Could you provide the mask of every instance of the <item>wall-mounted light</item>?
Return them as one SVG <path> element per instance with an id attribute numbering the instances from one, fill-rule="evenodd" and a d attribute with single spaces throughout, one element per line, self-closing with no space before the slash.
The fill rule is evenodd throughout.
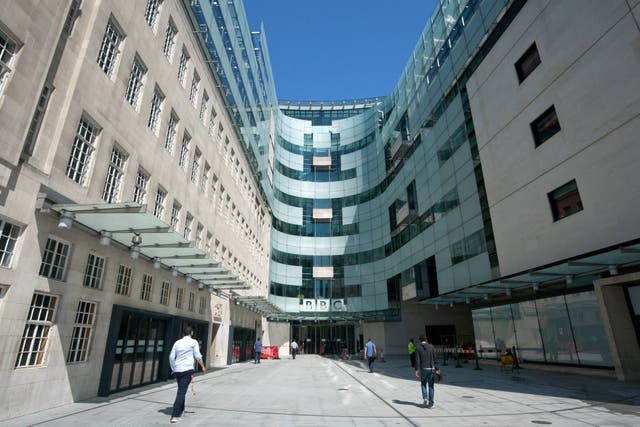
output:
<path id="1" fill-rule="evenodd" d="M 158 268 L 159 270 L 161 266 L 161 262 L 160 258 L 156 257 L 154 257 L 153 262 L 153 268 L 157 270 Z"/>
<path id="2" fill-rule="evenodd" d="M 466 304 L 470 304 L 470 299 L 468 296 L 465 300 Z"/>
<path id="3" fill-rule="evenodd" d="M 610 276 L 611 275 L 617 275 L 619 274 L 618 267 L 617 265 L 609 265 L 608 267 Z"/>
<path id="4" fill-rule="evenodd" d="M 75 217 L 75 214 L 72 212 L 64 210 L 63 211 L 62 209 L 61 214 L 59 219 L 58 228 L 67 230 L 71 228 Z"/>
<path id="5" fill-rule="evenodd" d="M 130 248 L 130 257 L 131 259 L 135 259 L 139 258 L 140 253 L 140 249 L 139 246 L 142 242 L 142 239 L 139 233 L 134 233 L 134 235 L 131 240 L 132 244 Z"/>
<path id="6" fill-rule="evenodd" d="M 110 231 L 102 230 L 100 233 L 100 237 L 99 241 L 100 245 L 105 246 L 109 246 L 111 242 L 112 237 L 112 233 Z"/>
<path id="7" fill-rule="evenodd" d="M 487 301 L 489 300 L 489 296 L 486 292 L 483 297 L 484 300 Z"/>
<path id="8" fill-rule="evenodd" d="M 202 282 L 198 282 L 198 289 L 204 289 L 204 284 Z"/>
<path id="9" fill-rule="evenodd" d="M 565 276 L 566 282 L 567 285 L 572 285 L 573 283 L 573 276 L 571 275 L 567 275 Z"/>
<path id="10" fill-rule="evenodd" d="M 178 275 L 178 271 L 175 267 L 171 267 L 171 273 L 172 277 L 177 277 Z"/>
<path id="11" fill-rule="evenodd" d="M 192 281 L 193 280 L 191 276 L 186 276 L 186 280 L 185 278 L 187 284 L 190 284 Z"/>
<path id="12" fill-rule="evenodd" d="M 533 283 L 532 288 L 534 292 L 537 292 L 539 289 L 539 284 L 537 283 Z"/>
<path id="13" fill-rule="evenodd" d="M 454 303 L 452 302 L 450 302 L 449 307 L 452 308 L 454 307 Z"/>
<path id="14" fill-rule="evenodd" d="M 507 296 L 511 296 L 511 289 L 509 288 L 508 287 L 505 291 L 505 295 Z"/>

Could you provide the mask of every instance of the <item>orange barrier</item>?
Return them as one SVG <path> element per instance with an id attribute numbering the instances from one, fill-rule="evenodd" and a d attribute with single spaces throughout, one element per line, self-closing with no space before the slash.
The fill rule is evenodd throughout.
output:
<path id="1" fill-rule="evenodd" d="M 277 346 L 263 346 L 263 350 L 261 355 L 261 359 L 279 359 L 279 347 Z"/>

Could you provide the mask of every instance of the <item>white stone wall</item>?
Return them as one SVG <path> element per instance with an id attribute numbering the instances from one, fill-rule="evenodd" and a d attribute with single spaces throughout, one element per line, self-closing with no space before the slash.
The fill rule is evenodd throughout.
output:
<path id="1" fill-rule="evenodd" d="M 640 58 L 637 53 L 640 40 L 637 17 L 640 10 L 636 1 L 631 12 L 629 2 L 619 0 L 604 2 L 593 0 L 549 1 L 537 0 L 528 2 L 478 68 L 467 84 L 491 214 L 501 273 L 506 275 L 610 246 L 640 237 L 640 222 L 636 219 L 640 208 L 640 188 L 638 184 L 637 163 L 640 153 L 637 135 L 640 130 Z M 554 223 L 547 194 L 572 179 L 576 180 L 584 210 Z M 529 124 L 551 105 L 555 106 L 561 128 L 559 132 L 536 149 Z M 519 85 L 514 64 L 535 41 L 542 63 Z"/>

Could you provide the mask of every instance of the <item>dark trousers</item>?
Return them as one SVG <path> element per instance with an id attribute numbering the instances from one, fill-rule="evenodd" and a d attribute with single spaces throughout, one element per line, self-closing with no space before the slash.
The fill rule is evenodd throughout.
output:
<path id="1" fill-rule="evenodd" d="M 375 360 L 375 356 L 371 356 L 373 357 L 368 357 L 368 360 L 369 372 L 373 372 L 373 365 Z"/>
<path id="2" fill-rule="evenodd" d="M 411 364 L 411 367 L 415 368 L 416 366 L 416 354 L 415 352 L 409 355 Z"/>
<path id="3" fill-rule="evenodd" d="M 297 350 L 298 349 L 292 349 L 292 358 L 294 359 L 296 358 Z"/>
<path id="4" fill-rule="evenodd" d="M 260 363 L 261 356 L 261 352 L 255 352 L 255 357 L 254 364 L 256 363 Z"/>
<path id="5" fill-rule="evenodd" d="M 191 381 L 194 370 L 190 370 L 188 371 L 175 373 L 178 387 L 176 396 L 173 407 L 172 417 L 180 417 L 185 409 L 185 396 L 189 385 Z"/>

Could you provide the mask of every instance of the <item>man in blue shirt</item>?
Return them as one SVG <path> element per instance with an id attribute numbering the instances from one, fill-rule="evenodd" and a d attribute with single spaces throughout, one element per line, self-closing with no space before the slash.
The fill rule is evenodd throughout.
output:
<path id="1" fill-rule="evenodd" d="M 254 364 L 258 363 L 259 364 L 260 362 L 262 350 L 263 348 L 262 343 L 260 337 L 258 337 L 254 345 L 254 351 L 255 357 Z"/>
<path id="2" fill-rule="evenodd" d="M 176 341 L 173 346 L 169 356 L 170 367 L 176 377 L 178 388 L 176 398 L 174 402 L 172 414 L 170 422 L 175 423 L 179 421 L 185 409 L 185 397 L 189 384 L 192 380 L 194 371 L 194 358 L 198 362 L 203 372 L 206 372 L 206 368 L 203 362 L 198 342 L 191 337 L 193 330 L 189 325 L 184 328 L 184 335 L 182 339 Z"/>
<path id="3" fill-rule="evenodd" d="M 369 338 L 367 343 L 365 344 L 364 359 L 366 360 L 368 359 L 369 372 L 372 373 L 373 371 L 373 365 L 376 355 L 376 347 L 371 338 Z"/>

